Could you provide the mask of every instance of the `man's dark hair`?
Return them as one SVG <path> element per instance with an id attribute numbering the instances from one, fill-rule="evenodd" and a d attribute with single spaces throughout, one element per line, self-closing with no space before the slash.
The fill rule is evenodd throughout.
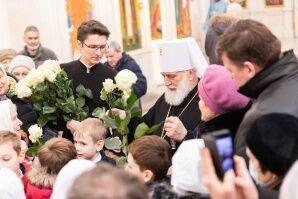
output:
<path id="1" fill-rule="evenodd" d="M 147 199 L 149 198 L 146 186 L 136 177 L 122 170 L 112 166 L 106 163 L 99 163 L 95 168 L 80 175 L 74 182 L 68 194 L 68 199 L 100 198 L 105 199 Z"/>
<path id="2" fill-rule="evenodd" d="M 96 34 L 102 36 L 102 35 L 105 36 L 109 37 L 110 33 L 106 26 L 99 22 L 99 21 L 94 20 L 90 20 L 82 23 L 78 29 L 77 34 L 77 40 L 81 41 L 82 42 L 86 39 L 89 34 Z"/>
<path id="3" fill-rule="evenodd" d="M 259 67 L 264 68 L 271 65 L 279 59 L 281 52 L 281 43 L 277 37 L 263 24 L 257 21 L 249 19 L 244 20 L 240 20 L 229 27 L 225 31 L 223 35 L 221 36 L 217 45 L 217 52 L 218 58 L 222 58 L 223 53 L 234 63 L 239 66 L 243 65 L 243 62 L 248 61 L 258 65 Z"/>
<path id="4" fill-rule="evenodd" d="M 30 25 L 26 27 L 24 31 L 24 33 L 31 32 L 39 32 L 38 28 L 36 26 Z"/>

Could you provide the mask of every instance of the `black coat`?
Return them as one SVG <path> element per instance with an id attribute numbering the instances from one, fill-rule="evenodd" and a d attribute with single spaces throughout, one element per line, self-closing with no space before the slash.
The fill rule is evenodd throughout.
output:
<path id="1" fill-rule="evenodd" d="M 147 90 L 147 81 L 145 76 L 144 76 L 140 67 L 134 59 L 129 55 L 124 52 L 123 51 L 121 59 L 118 62 L 115 68 L 117 72 L 118 72 L 124 69 L 127 69 L 133 72 L 134 72 L 137 77 L 137 81 L 134 85 L 133 87 L 133 91 L 137 96 L 139 98 L 145 94 Z M 108 62 L 107 62 L 104 64 L 110 67 L 108 64 Z"/>
<path id="2" fill-rule="evenodd" d="M 199 124 L 194 131 L 190 131 L 187 135 L 193 134 L 193 137 L 199 138 L 202 134 L 207 133 L 213 131 L 224 129 L 228 129 L 232 133 L 232 137 L 234 140 L 235 135 L 244 116 L 251 106 L 250 102 L 245 108 L 238 110 L 230 112 L 220 115 L 209 121 Z"/>
<path id="3" fill-rule="evenodd" d="M 104 107 L 108 108 L 108 104 L 100 99 L 100 92 L 103 87 L 103 83 L 107 78 L 114 79 L 116 72 L 112 69 L 100 63 L 96 64 L 90 69 L 90 73 L 87 73 L 87 69 L 80 60 L 76 60 L 68 63 L 61 64 L 61 68 L 68 74 L 68 78 L 72 80 L 73 88 L 74 92 L 77 87 L 81 84 L 86 88 L 90 89 L 94 98 L 90 99 L 86 98 L 86 102 L 85 102 L 89 109 L 89 117 L 91 116 L 94 109 L 98 107 Z M 56 130 L 63 131 L 63 137 L 64 137 L 72 141 L 73 137 L 72 133 L 66 128 L 66 124 L 63 120 L 59 120 L 57 125 L 52 125 L 52 128 L 55 128 Z"/>
<path id="4" fill-rule="evenodd" d="M 248 97 L 256 99 L 249 111 L 245 115 L 236 134 L 234 142 L 236 155 L 237 154 L 247 158 L 245 151 L 246 145 L 246 135 L 251 125 L 255 120 L 256 118 L 269 113 L 286 113 L 298 117 L 298 61 L 292 50 L 291 50 L 284 53 L 282 57 L 274 64 L 263 69 L 244 85 L 240 88 L 239 92 Z"/>
<path id="5" fill-rule="evenodd" d="M 197 94 L 197 86 L 191 90 L 191 91 L 180 105 L 176 106 L 172 106 L 168 116 L 176 116 L 180 115 L 179 119 L 180 119 L 186 128 L 192 130 L 201 122 L 201 113 L 198 106 L 199 98 Z M 158 130 L 153 134 L 160 136 L 162 135 L 162 133 L 164 122 L 170 107 L 171 106 L 165 102 L 164 93 L 149 110 L 142 118 L 136 118 L 131 121 L 130 128 L 130 136 L 133 136 L 132 132 L 133 133 L 136 127 L 139 123 L 144 122 L 150 127 L 157 124 L 161 124 Z M 195 138 L 190 135 L 187 135 L 186 139 L 190 139 Z M 187 106 L 182 114 L 180 112 Z M 191 102 L 188 106 L 186 105 L 191 101 Z M 128 140 L 131 141 L 132 137 Z"/>

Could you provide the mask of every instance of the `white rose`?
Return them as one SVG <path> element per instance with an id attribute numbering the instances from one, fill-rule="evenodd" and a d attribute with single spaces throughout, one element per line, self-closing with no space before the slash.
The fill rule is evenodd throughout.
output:
<path id="1" fill-rule="evenodd" d="M 51 82 L 54 82 L 56 78 L 57 74 L 58 73 L 53 72 L 52 70 L 48 69 L 49 70 L 44 70 L 43 73 L 47 80 Z"/>
<path id="2" fill-rule="evenodd" d="M 104 90 L 108 93 L 112 92 L 116 87 L 116 85 L 114 84 L 112 79 L 106 79 L 104 83 L 103 81 L 103 84 Z"/>
<path id="3" fill-rule="evenodd" d="M 28 130 L 29 134 L 29 138 L 32 142 L 33 143 L 34 143 L 39 139 L 42 137 L 42 129 L 36 124 L 31 126 L 30 127 Z"/>
<path id="4" fill-rule="evenodd" d="M 19 98 L 30 97 L 32 94 L 32 92 L 30 88 L 26 86 L 27 85 L 23 82 L 25 81 L 20 80 L 16 85 L 16 91 L 17 95 Z"/>
<path id="5" fill-rule="evenodd" d="M 42 71 L 40 72 L 45 73 L 45 71 L 50 70 L 57 74 L 61 72 L 62 68 L 61 70 L 59 63 L 57 61 L 53 60 L 46 60 L 43 64 L 39 66 L 37 70 Z"/>
<path id="6" fill-rule="evenodd" d="M 131 89 L 132 85 L 137 81 L 137 77 L 134 73 L 127 69 L 123 69 L 125 70 L 121 70 L 115 77 L 116 84 L 119 89 L 123 91 L 127 91 Z"/>
<path id="7" fill-rule="evenodd" d="M 32 69 L 25 78 L 25 82 L 28 87 L 34 87 L 39 83 L 43 82 L 45 79 L 45 77 L 41 71 L 34 69 Z"/>

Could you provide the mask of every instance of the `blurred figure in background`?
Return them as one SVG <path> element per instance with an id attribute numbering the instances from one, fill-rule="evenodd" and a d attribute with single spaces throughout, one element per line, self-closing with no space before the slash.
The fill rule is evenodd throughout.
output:
<path id="1" fill-rule="evenodd" d="M 137 81 L 133 86 L 133 91 L 137 96 L 139 98 L 145 94 L 147 90 L 147 82 L 146 78 L 142 73 L 142 71 L 140 67 L 136 61 L 129 55 L 122 51 L 122 49 L 120 45 L 117 41 L 109 41 L 108 43 L 109 47 L 106 52 L 105 55 L 108 61 L 104 64 L 111 67 L 117 71 L 118 72 L 124 69 L 127 69 L 135 73 L 137 77 Z"/>
<path id="2" fill-rule="evenodd" d="M 42 46 L 40 42 L 40 35 L 39 31 L 37 27 L 32 25 L 30 25 L 25 28 L 24 34 L 24 38 L 25 46 L 22 51 L 18 52 L 19 55 L 24 55 L 28 56 L 32 58 L 37 68 L 40 65 L 46 60 L 50 59 L 54 60 L 58 60 L 58 59 L 55 53 L 50 49 Z"/>
<path id="3" fill-rule="evenodd" d="M 16 55 L 18 56 L 14 57 L 9 65 L 8 72 L 15 76 L 18 80 L 20 80 L 27 76 L 30 70 L 35 69 L 35 65 L 33 61 L 30 57 L 22 55 Z"/>
<path id="4" fill-rule="evenodd" d="M 1 49 L 0 52 L 0 62 L 3 66 L 5 71 L 7 71 L 9 66 L 9 64 L 14 57 L 15 57 L 17 53 L 16 50 L 9 48 L 5 49 Z"/>

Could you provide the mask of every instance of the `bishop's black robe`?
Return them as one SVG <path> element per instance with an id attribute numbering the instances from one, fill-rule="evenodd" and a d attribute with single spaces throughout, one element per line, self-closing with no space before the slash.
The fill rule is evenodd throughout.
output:
<path id="1" fill-rule="evenodd" d="M 187 130 L 194 130 L 197 125 L 201 122 L 201 113 L 198 106 L 199 98 L 197 94 L 197 86 L 191 90 L 191 91 L 183 101 L 180 105 L 171 107 L 170 111 L 168 116 L 178 116 L 180 115 L 179 119 L 181 120 Z M 165 100 L 164 93 L 141 119 L 139 118 L 133 121 L 132 126 L 131 124 L 129 141 L 132 141 L 134 131 L 137 125 L 143 121 L 150 127 L 156 124 L 162 123 L 157 131 L 152 134 L 157 135 L 161 137 L 164 124 L 164 121 L 167 116 L 170 106 Z M 193 134 L 187 134 L 185 139 L 194 139 Z M 181 111 L 186 107 L 186 108 L 181 115 Z M 193 99 L 188 106 L 187 105 L 193 97 Z M 166 140 L 170 141 L 169 140 L 166 136 Z"/>
<path id="2" fill-rule="evenodd" d="M 63 68 L 67 74 L 68 78 L 72 80 L 73 88 L 74 92 L 78 85 L 82 84 L 86 88 L 90 89 L 92 93 L 93 97 L 92 99 L 85 98 L 86 100 L 86 104 L 89 108 L 89 117 L 95 108 L 100 107 L 104 107 L 108 108 L 108 104 L 100 99 L 100 92 L 103 87 L 103 83 L 107 78 L 114 79 L 117 72 L 107 66 L 106 66 L 101 63 L 99 63 L 91 67 L 89 73 L 87 73 L 87 68 L 80 60 L 76 60 L 68 63 L 61 64 L 61 68 Z M 63 137 L 73 140 L 72 135 L 69 130 L 67 130 L 64 122 L 60 123 L 62 124 L 58 124 L 58 130 L 64 130 Z"/>

